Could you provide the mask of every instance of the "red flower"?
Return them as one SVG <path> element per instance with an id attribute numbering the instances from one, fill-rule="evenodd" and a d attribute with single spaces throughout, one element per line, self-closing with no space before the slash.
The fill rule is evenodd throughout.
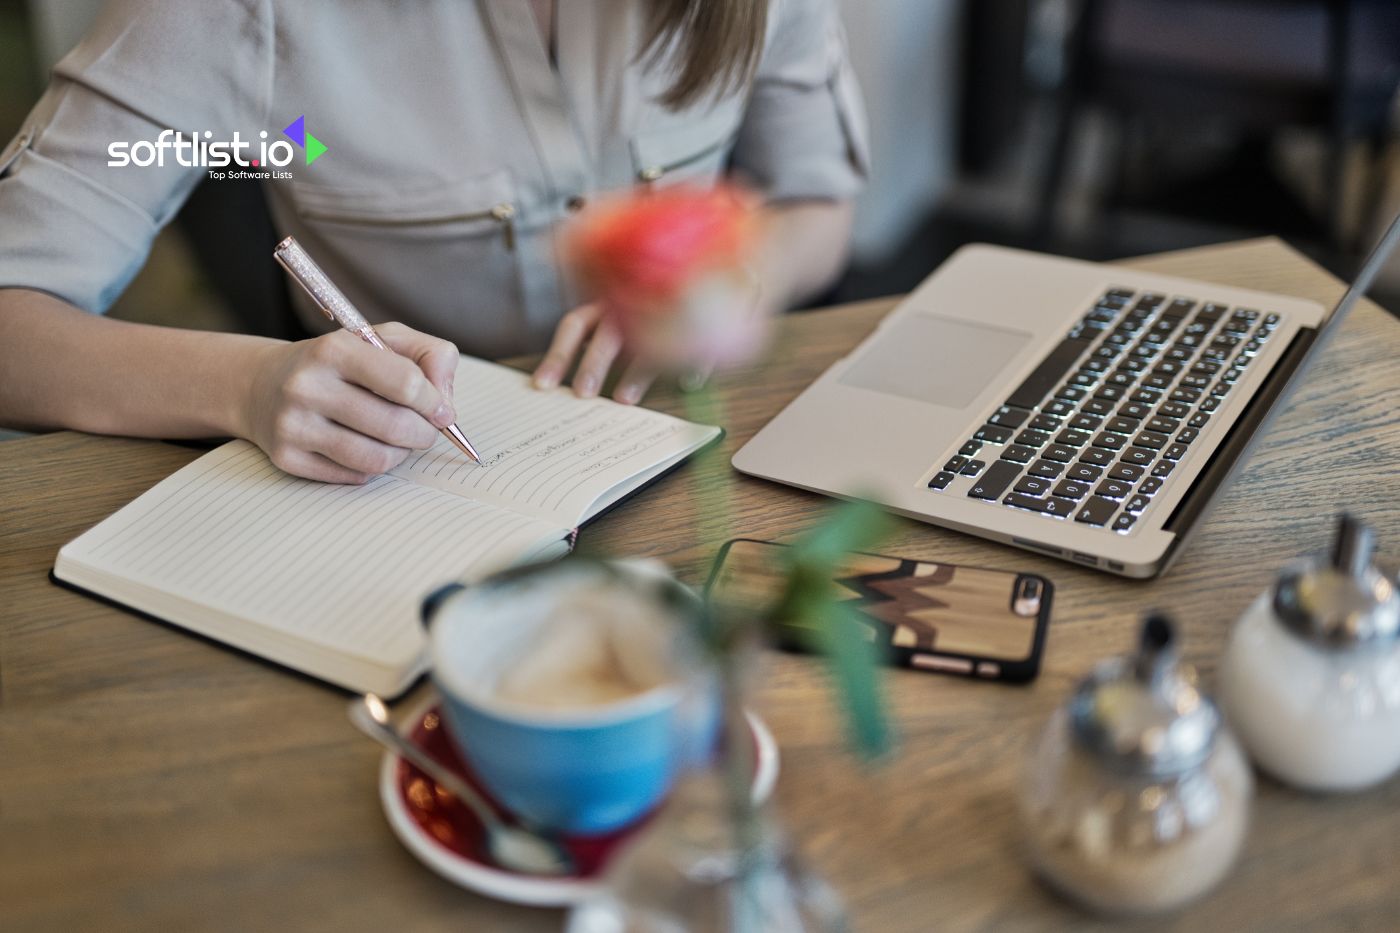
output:
<path id="1" fill-rule="evenodd" d="M 757 241 L 758 217 L 750 198 L 732 186 L 714 188 L 672 187 L 655 191 L 645 190 L 601 202 L 578 219 L 565 237 L 564 255 L 575 276 L 623 333 L 634 351 L 653 365 L 678 371 L 699 371 L 741 363 L 756 356 L 764 342 L 766 318 L 761 306 L 758 284 L 747 263 Z"/>
<path id="2" fill-rule="evenodd" d="M 566 239 L 565 255 L 584 285 L 614 309 L 624 314 L 666 312 L 685 290 L 699 278 L 717 272 L 741 271 L 755 236 L 754 214 L 738 190 L 728 187 L 705 189 L 677 186 L 604 201 L 580 217 Z"/>

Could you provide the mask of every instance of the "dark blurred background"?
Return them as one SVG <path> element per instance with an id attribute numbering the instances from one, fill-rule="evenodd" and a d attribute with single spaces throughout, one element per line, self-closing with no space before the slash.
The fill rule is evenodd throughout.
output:
<path id="1" fill-rule="evenodd" d="M 1400 202 L 1400 161 L 1396 159 L 1397 88 L 1400 84 L 1400 4 L 1390 0 L 841 0 L 856 68 L 863 80 L 873 137 L 876 176 L 861 203 L 852 269 L 825 302 L 906 292 L 963 242 L 992 242 L 1103 260 L 1263 235 L 1280 236 L 1341 276 L 1350 275 L 1364 250 Z M 113 311 L 119 316 L 192 327 L 277 331 L 259 287 L 218 268 L 219 240 L 233 225 L 203 223 L 220 194 L 207 184 L 197 192 L 187 216 L 160 237 L 146 269 Z M 53 62 L 75 43 L 102 0 L 0 0 L 0 139 L 15 134 Z M 1374 295 L 1388 308 L 1400 308 L 1400 262 L 1395 262 Z"/>

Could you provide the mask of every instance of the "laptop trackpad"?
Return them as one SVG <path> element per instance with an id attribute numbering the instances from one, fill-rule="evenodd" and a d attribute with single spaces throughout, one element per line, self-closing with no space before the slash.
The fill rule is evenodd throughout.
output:
<path id="1" fill-rule="evenodd" d="M 922 314 L 907 314 L 901 319 L 885 327 L 839 379 L 842 384 L 897 395 L 958 410 L 968 405 L 1031 340 L 1033 335 L 967 321 Z"/>

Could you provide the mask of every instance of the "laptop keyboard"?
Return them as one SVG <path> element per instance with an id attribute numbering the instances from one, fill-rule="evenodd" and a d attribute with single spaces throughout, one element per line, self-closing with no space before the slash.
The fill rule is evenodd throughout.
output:
<path id="1" fill-rule="evenodd" d="M 929 489 L 946 492 L 958 476 L 973 478 L 965 495 L 994 504 L 1128 534 L 1164 484 L 1280 322 L 1278 314 L 1123 288 L 1110 288 L 1022 383 L 928 482 Z"/>

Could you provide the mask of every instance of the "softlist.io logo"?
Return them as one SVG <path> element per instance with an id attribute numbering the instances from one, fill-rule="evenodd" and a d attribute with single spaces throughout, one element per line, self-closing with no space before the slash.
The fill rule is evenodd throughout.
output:
<path id="1" fill-rule="evenodd" d="M 257 141 L 243 138 L 236 130 L 231 139 L 215 139 L 211 131 L 186 133 L 169 129 L 163 130 L 155 140 L 114 141 L 108 145 L 108 167 L 167 165 L 167 158 L 180 166 L 209 168 L 211 177 L 291 177 L 289 172 L 247 172 L 242 169 L 281 169 L 291 164 L 297 155 L 292 143 L 303 150 L 305 163 L 308 167 L 327 152 L 327 146 L 306 130 L 305 118 L 302 114 L 281 132 L 292 142 L 280 139 L 269 141 L 267 131 L 260 132 Z M 228 172 L 221 171 L 232 166 L 239 167 Z"/>

